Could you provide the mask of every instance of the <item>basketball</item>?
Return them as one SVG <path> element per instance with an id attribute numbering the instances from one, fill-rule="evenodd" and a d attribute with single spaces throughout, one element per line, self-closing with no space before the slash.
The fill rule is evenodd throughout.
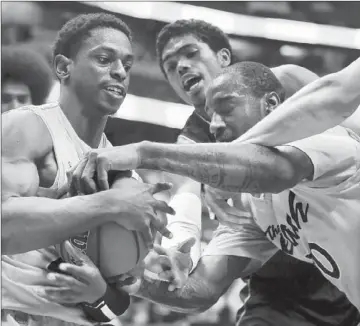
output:
<path id="1" fill-rule="evenodd" d="M 128 272 L 144 259 L 148 252 L 144 242 L 139 232 L 127 230 L 127 229 L 114 222 L 109 222 L 94 229 L 72 237 L 69 240 L 73 246 L 87 255 L 100 270 L 104 278 L 110 279 Z M 58 250 L 62 258 L 68 262 L 76 263 L 73 259 L 66 251 L 63 244 L 59 244 Z M 127 177 L 123 177 L 110 187 L 123 187 L 126 189 L 128 180 L 132 180 Z"/>
<path id="2" fill-rule="evenodd" d="M 128 272 L 144 259 L 148 252 L 139 233 L 134 231 L 130 231 L 122 227 L 116 223 L 107 223 L 102 226 L 71 238 L 69 240 L 74 247 L 84 252 L 91 259 L 101 272 L 104 278 L 112 278 Z M 76 263 L 64 249 L 61 243 L 60 248 L 61 257 L 66 261 Z"/>

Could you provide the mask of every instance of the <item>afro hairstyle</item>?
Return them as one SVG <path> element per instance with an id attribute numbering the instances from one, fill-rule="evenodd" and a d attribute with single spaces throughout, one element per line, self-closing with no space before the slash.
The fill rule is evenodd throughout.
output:
<path id="1" fill-rule="evenodd" d="M 44 104 L 53 84 L 54 77 L 50 66 L 46 60 L 41 54 L 26 48 L 22 45 L 9 45 L 2 47 L 1 60 L 1 80 L 3 85 L 8 79 L 24 83 L 29 87 L 31 95 L 32 103 L 35 105 L 39 105 Z"/>

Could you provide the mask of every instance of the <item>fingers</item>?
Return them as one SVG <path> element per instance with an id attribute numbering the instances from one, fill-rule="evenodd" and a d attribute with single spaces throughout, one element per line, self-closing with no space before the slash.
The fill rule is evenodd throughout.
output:
<path id="1" fill-rule="evenodd" d="M 53 287 L 60 287 L 58 288 L 65 287 L 69 288 L 80 287 L 78 288 L 83 287 L 83 283 L 82 283 L 74 277 L 61 274 L 57 273 L 50 273 L 47 275 L 47 279 L 52 282 Z"/>
<path id="2" fill-rule="evenodd" d="M 173 235 L 167 227 L 165 222 L 160 220 L 157 216 L 151 216 L 152 221 L 152 225 L 159 233 L 165 237 L 170 239 L 173 238 Z"/>
<path id="3" fill-rule="evenodd" d="M 170 190 L 172 188 L 172 184 L 170 183 L 156 183 L 155 185 L 150 188 L 150 190 L 151 194 L 155 194 L 162 191 Z"/>
<path id="4" fill-rule="evenodd" d="M 109 187 L 108 178 L 108 172 L 111 168 L 109 161 L 104 157 L 99 155 L 97 158 L 97 181 L 100 189 L 103 190 L 107 190 L 111 187 Z"/>
<path id="5" fill-rule="evenodd" d="M 152 232 L 150 227 L 149 227 L 142 229 L 140 234 L 147 248 L 151 249 L 152 248 L 153 248 L 154 239 L 153 238 Z"/>
<path id="6" fill-rule="evenodd" d="M 172 282 L 174 279 L 174 275 L 172 270 L 166 270 L 168 271 L 163 271 L 157 274 L 158 278 L 164 281 Z"/>
<path id="7" fill-rule="evenodd" d="M 159 255 L 167 255 L 168 253 L 167 249 L 166 249 L 159 245 L 154 245 L 154 246 L 153 250 Z M 158 257 L 154 258 L 157 259 L 157 258 Z"/>
<path id="8" fill-rule="evenodd" d="M 53 287 L 44 287 L 36 290 L 37 294 L 44 298 L 45 298 L 49 301 L 58 303 L 63 304 L 79 303 L 79 293 L 75 292 L 72 288 L 68 287 L 63 287 L 59 288 Z"/>
<path id="9" fill-rule="evenodd" d="M 90 152 L 86 165 L 82 173 L 81 181 L 84 191 L 85 194 L 89 194 L 96 193 L 97 191 L 97 186 L 95 181 L 94 180 L 95 173 L 96 171 L 96 167 L 97 153 L 95 152 Z"/>
<path id="10" fill-rule="evenodd" d="M 191 249 L 194 245 L 196 241 L 196 239 L 192 237 L 186 240 L 182 243 L 179 246 L 179 247 L 178 251 L 184 253 L 190 253 Z"/>
<path id="11" fill-rule="evenodd" d="M 156 211 L 160 211 L 164 213 L 170 214 L 171 215 L 175 215 L 176 212 L 175 212 L 173 208 L 168 205 L 165 201 L 160 200 L 156 200 L 153 206 Z"/>
<path id="12" fill-rule="evenodd" d="M 80 193 L 84 193 L 82 188 L 81 179 L 82 174 L 87 162 L 87 158 L 82 159 L 78 165 L 77 165 L 72 174 L 70 183 L 70 187 L 69 191 L 71 196 L 75 196 L 79 194 Z"/>

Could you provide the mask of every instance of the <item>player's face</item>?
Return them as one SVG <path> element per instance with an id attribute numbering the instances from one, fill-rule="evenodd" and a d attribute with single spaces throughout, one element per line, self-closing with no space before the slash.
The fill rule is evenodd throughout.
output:
<path id="1" fill-rule="evenodd" d="M 206 95 L 206 112 L 211 118 L 210 131 L 215 137 L 217 142 L 231 142 L 239 137 L 261 120 L 260 113 L 260 109 L 261 101 L 250 95 L 248 90 L 244 87 L 238 86 L 236 92 L 227 89 L 223 86 L 224 78 L 218 77 L 210 87 Z"/>
<path id="2" fill-rule="evenodd" d="M 188 104 L 196 106 L 204 106 L 205 102 L 205 91 L 214 77 L 222 69 L 222 61 L 219 55 L 212 50 L 207 44 L 201 41 L 192 34 L 172 38 L 165 46 L 162 55 L 163 68 L 170 84 L 177 94 Z"/>
<path id="3" fill-rule="evenodd" d="M 81 46 L 72 64 L 69 82 L 75 93 L 81 102 L 87 107 L 94 108 L 99 112 L 106 115 L 115 113 L 123 102 L 127 92 L 129 83 L 129 75 L 133 62 L 133 55 L 131 43 L 125 34 L 118 30 L 111 28 L 98 28 L 91 31 L 91 36 L 86 39 Z"/>
<path id="4" fill-rule="evenodd" d="M 31 105 L 32 103 L 31 94 L 30 90 L 28 86 L 21 82 L 11 80 L 7 80 L 2 84 L 1 103 L 1 113 L 12 110 L 25 105 Z"/>

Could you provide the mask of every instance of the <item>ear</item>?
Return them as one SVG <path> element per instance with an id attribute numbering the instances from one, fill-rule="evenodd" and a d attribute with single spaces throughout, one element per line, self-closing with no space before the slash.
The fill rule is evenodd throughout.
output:
<path id="1" fill-rule="evenodd" d="M 219 62 L 221 66 L 221 68 L 224 68 L 230 65 L 231 61 L 231 54 L 229 49 L 225 48 L 223 48 L 217 52 L 217 57 Z"/>
<path id="2" fill-rule="evenodd" d="M 70 75 L 72 65 L 73 61 L 65 56 L 60 54 L 57 54 L 54 60 L 54 66 L 55 72 L 58 78 L 62 81 L 64 81 L 68 79 Z"/>
<path id="3" fill-rule="evenodd" d="M 265 94 L 262 100 L 262 112 L 261 112 L 263 117 L 267 116 L 269 114 L 281 103 L 280 98 L 276 92 L 271 92 Z"/>

